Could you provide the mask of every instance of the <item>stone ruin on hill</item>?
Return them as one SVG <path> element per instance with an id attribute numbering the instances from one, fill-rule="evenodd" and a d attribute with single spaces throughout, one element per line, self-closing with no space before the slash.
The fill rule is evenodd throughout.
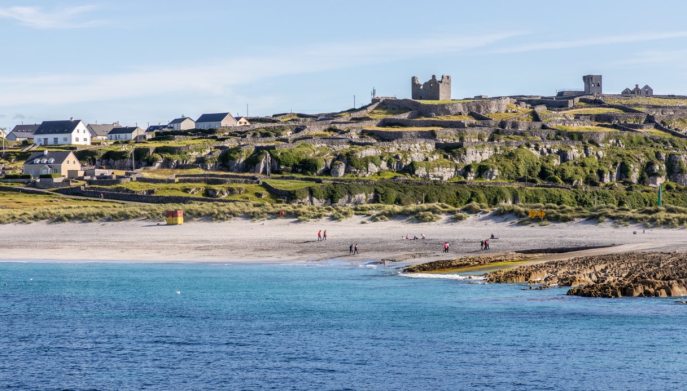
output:
<path id="1" fill-rule="evenodd" d="M 431 79 L 425 83 L 421 84 L 418 77 L 414 76 L 411 79 L 412 99 L 417 100 L 451 100 L 451 77 L 448 75 L 442 75 L 441 80 L 437 80 L 436 75 L 432 75 Z"/>

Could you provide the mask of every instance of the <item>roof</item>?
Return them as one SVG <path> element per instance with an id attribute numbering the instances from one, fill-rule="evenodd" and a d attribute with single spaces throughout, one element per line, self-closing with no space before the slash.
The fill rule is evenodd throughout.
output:
<path id="1" fill-rule="evenodd" d="M 117 127 L 112 129 L 109 133 L 110 134 L 129 134 L 133 133 L 137 131 L 143 131 L 141 128 L 137 127 Z"/>
<path id="2" fill-rule="evenodd" d="M 111 124 L 88 124 L 87 127 L 90 132 L 92 136 L 98 136 L 102 137 L 107 136 L 108 133 L 114 128 L 119 126 L 119 124 L 115 123 Z"/>
<path id="3" fill-rule="evenodd" d="M 72 133 L 81 121 L 79 120 L 65 120 L 63 121 L 44 121 L 38 128 L 35 132 L 34 135 L 57 134 Z"/>
<path id="4" fill-rule="evenodd" d="M 36 130 L 39 126 L 38 124 L 35 124 L 31 125 L 16 125 L 12 131 L 10 133 L 14 135 L 17 138 L 32 138 Z"/>
<path id="5" fill-rule="evenodd" d="M 172 120 L 168 125 L 179 124 L 187 120 L 193 121 L 194 120 L 188 117 L 182 117 Z"/>
<path id="6" fill-rule="evenodd" d="M 73 153 L 70 151 L 44 151 L 42 152 L 38 152 L 31 154 L 29 158 L 25 162 L 25 164 L 37 164 L 33 161 L 36 159 L 44 159 L 48 160 L 44 162 L 42 161 L 38 164 L 61 164 Z M 54 159 L 51 163 L 50 159 Z"/>
<path id="7" fill-rule="evenodd" d="M 168 125 L 151 125 L 147 128 L 148 129 L 145 131 L 150 132 L 161 130 L 166 130 L 170 129 Z"/>
<path id="8" fill-rule="evenodd" d="M 227 116 L 229 116 L 233 118 L 230 113 L 215 113 L 211 114 L 202 114 L 195 123 L 210 122 L 220 122 L 224 120 Z"/>
<path id="9" fill-rule="evenodd" d="M 38 124 L 32 124 L 30 125 L 17 125 L 13 128 L 12 132 L 29 132 L 32 134 L 37 130 L 40 125 Z"/>

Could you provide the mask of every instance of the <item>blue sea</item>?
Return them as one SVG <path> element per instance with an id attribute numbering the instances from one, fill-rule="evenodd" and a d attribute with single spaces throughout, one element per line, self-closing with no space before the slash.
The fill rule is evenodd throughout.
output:
<path id="1" fill-rule="evenodd" d="M 450 390 L 481 389 L 510 390 L 670 390 L 687 388 L 687 305 L 677 304 L 675 299 L 591 299 L 566 296 L 563 289 L 532 291 L 517 285 L 491 285 L 448 279 L 417 279 L 398 276 L 394 270 L 332 263 L 289 265 L 144 264 L 70 264 L 0 263 L 0 389 L 35 390 Z"/>

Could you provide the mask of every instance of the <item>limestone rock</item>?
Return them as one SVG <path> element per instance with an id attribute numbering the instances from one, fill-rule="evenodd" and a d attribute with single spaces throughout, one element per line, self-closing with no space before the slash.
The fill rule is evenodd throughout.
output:
<path id="1" fill-rule="evenodd" d="M 346 165 L 344 162 L 340 161 L 336 161 L 331 164 L 330 173 L 331 177 L 341 177 L 345 174 L 346 170 Z"/>

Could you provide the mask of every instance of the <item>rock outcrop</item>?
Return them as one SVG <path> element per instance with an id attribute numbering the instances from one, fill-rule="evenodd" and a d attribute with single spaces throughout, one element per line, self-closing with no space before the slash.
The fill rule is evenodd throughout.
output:
<path id="1" fill-rule="evenodd" d="M 568 295 L 591 297 L 658 297 L 687 296 L 687 254 L 681 253 L 623 253 L 598 256 L 581 257 L 562 261 L 555 261 L 491 273 L 486 276 L 486 281 L 494 283 L 522 283 L 535 284 L 541 287 L 564 286 L 570 287 Z"/>

